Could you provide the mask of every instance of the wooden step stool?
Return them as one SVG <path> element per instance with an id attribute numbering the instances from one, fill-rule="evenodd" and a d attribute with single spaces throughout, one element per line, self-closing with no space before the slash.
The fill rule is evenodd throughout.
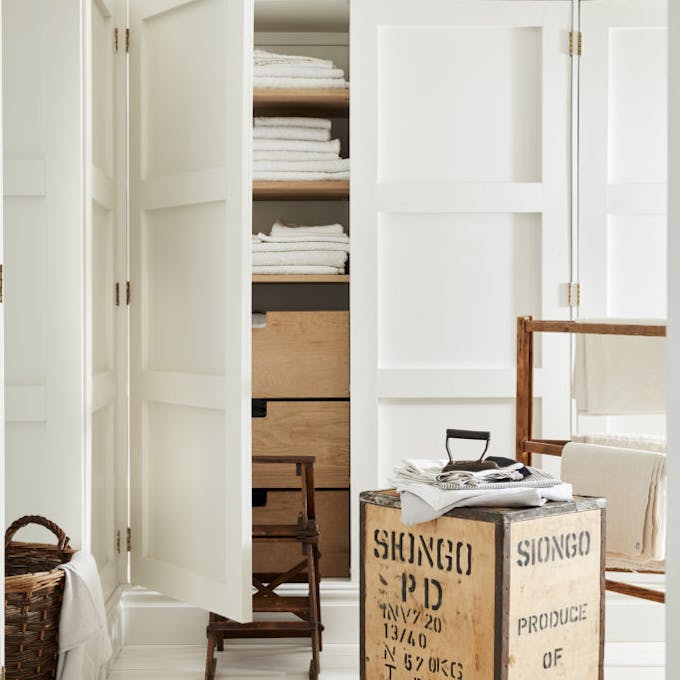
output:
<path id="1" fill-rule="evenodd" d="M 242 624 L 211 613 L 207 630 L 207 647 L 205 680 L 214 680 L 216 665 L 215 650 L 224 651 L 224 639 L 261 638 L 288 638 L 311 637 L 312 659 L 310 665 L 309 676 L 311 680 L 317 680 L 320 668 L 319 656 L 322 649 L 322 631 L 320 605 L 319 538 L 320 534 L 316 519 L 313 464 L 316 459 L 312 456 L 253 456 L 253 464 L 295 465 L 297 474 L 301 479 L 301 507 L 296 524 L 284 525 L 253 525 L 253 542 L 292 542 L 300 545 L 303 559 L 283 573 L 253 573 L 253 613 L 291 613 L 300 620 L 294 621 L 258 621 Z M 276 594 L 275 590 L 284 583 L 308 583 L 309 588 L 308 597 L 293 597 Z"/>

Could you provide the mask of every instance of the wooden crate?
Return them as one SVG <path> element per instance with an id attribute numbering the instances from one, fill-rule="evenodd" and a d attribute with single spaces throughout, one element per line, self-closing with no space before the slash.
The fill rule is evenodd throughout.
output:
<path id="1" fill-rule="evenodd" d="M 549 680 L 603 680 L 604 603 L 604 500 L 580 498 L 568 503 L 549 503 L 540 508 L 520 509 L 484 508 L 458 509 L 435 521 L 409 527 L 400 523 L 399 497 L 393 492 L 367 492 L 361 495 L 361 678 L 365 680 Z"/>
<path id="2" fill-rule="evenodd" d="M 313 455 L 316 459 L 314 467 L 315 483 L 317 488 L 336 489 L 349 488 L 349 401 L 271 401 L 259 402 L 253 409 L 252 431 L 253 435 L 253 454 L 258 456 Z M 253 465 L 253 487 L 294 489 L 301 484 L 293 466 Z"/>
<path id="3" fill-rule="evenodd" d="M 317 516 L 320 532 L 319 546 L 321 554 L 320 571 L 323 578 L 349 576 L 349 492 L 345 490 L 325 490 L 316 492 Z M 267 501 L 265 507 L 253 507 L 253 524 L 295 524 L 300 502 L 300 491 L 268 490 L 266 496 Z M 253 571 L 257 573 L 281 572 L 284 568 L 291 567 L 302 559 L 300 546 L 292 543 L 273 543 L 269 541 L 265 543 L 253 543 Z"/>
<path id="4" fill-rule="evenodd" d="M 307 312 L 267 312 L 265 328 L 252 328 L 253 353 L 252 392 L 254 398 L 349 398 L 349 313 L 345 311 L 311 311 Z"/>

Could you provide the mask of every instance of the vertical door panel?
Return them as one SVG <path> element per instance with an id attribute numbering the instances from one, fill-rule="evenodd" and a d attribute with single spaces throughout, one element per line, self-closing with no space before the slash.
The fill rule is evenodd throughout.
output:
<path id="1" fill-rule="evenodd" d="M 251 210 L 250 164 L 252 12 L 249 0 L 139 0 L 131 5 L 131 273 L 131 399 L 132 581 L 241 621 L 250 617 L 250 485 L 250 230 Z"/>

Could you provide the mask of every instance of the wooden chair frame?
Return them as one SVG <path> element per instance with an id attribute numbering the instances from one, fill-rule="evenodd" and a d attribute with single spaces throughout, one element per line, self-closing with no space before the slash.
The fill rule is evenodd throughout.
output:
<path id="1" fill-rule="evenodd" d="M 517 318 L 517 381 L 516 404 L 516 459 L 530 466 L 533 454 L 561 456 L 564 447 L 570 440 L 538 439 L 532 437 L 533 411 L 534 333 L 555 333 L 660 337 L 666 337 L 666 325 L 627 324 L 615 323 L 589 323 L 566 321 L 535 320 L 530 316 Z M 605 583 L 608 590 L 660 603 L 665 603 L 665 593 L 649 588 L 627 584 L 607 579 Z M 634 571 L 617 569 L 611 571 Z M 643 571 L 639 573 L 659 573 Z"/>

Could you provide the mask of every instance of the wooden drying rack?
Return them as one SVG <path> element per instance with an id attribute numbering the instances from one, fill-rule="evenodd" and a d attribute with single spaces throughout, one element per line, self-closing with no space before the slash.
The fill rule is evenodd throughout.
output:
<path id="1" fill-rule="evenodd" d="M 532 454 L 559 456 L 569 440 L 537 439 L 532 437 L 533 412 L 533 375 L 534 353 L 534 333 L 555 333 L 660 337 L 666 337 L 666 325 L 656 325 L 608 323 L 589 323 L 566 321 L 535 320 L 530 316 L 517 318 L 517 381 L 516 404 L 516 459 L 529 466 L 532 461 Z M 607 590 L 661 603 L 665 602 L 665 593 L 653 589 L 609 580 L 605 581 Z M 633 571 L 616 569 L 614 571 Z"/>

